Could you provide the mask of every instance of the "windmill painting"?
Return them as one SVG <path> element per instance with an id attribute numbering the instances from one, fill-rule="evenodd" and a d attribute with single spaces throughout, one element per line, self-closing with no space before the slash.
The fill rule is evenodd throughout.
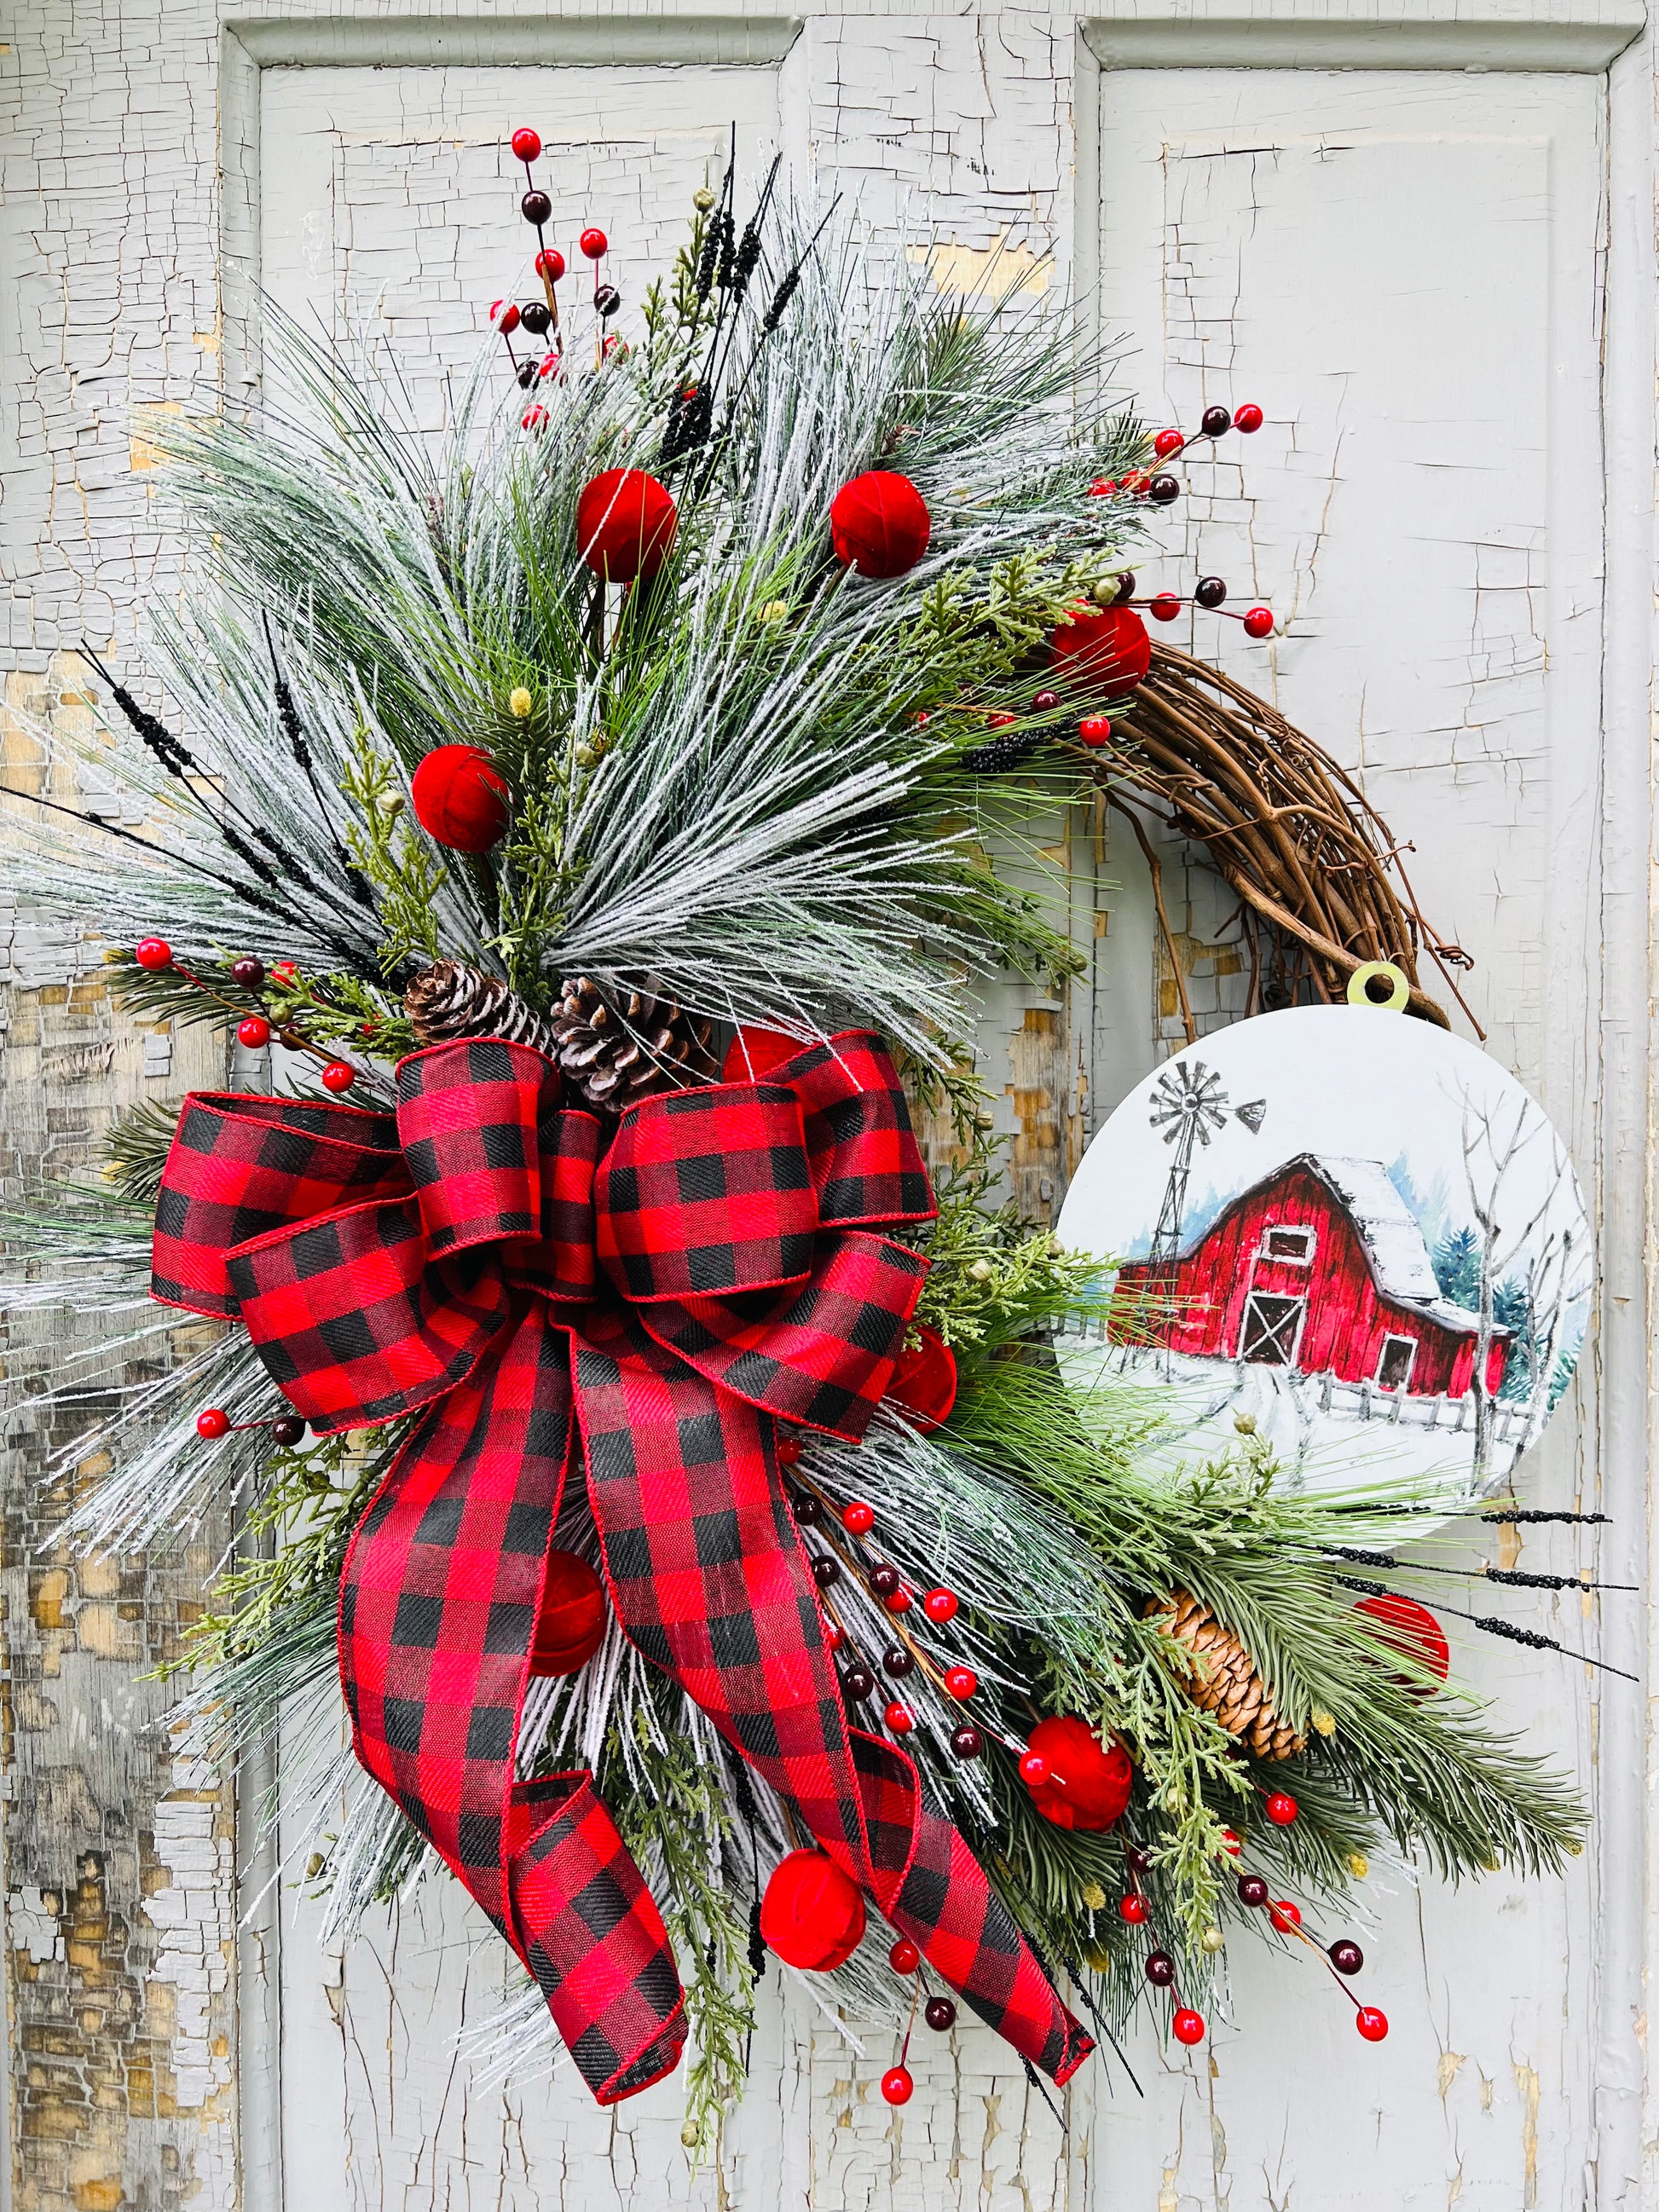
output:
<path id="1" fill-rule="evenodd" d="M 1060 1218 L 1061 1237 L 1115 1265 L 1118 1297 L 1104 1337 L 1060 1348 L 1067 1372 L 1082 1381 L 1103 1365 L 1155 1375 L 1175 1386 L 1171 1444 L 1187 1455 L 1227 1448 L 1242 1417 L 1272 1443 L 1288 1482 L 1316 1486 L 1383 1457 L 1462 1496 L 1490 1489 L 1534 1442 L 1570 1382 L 1589 1316 L 1592 1277 L 1589 1227 L 1565 1145 L 1534 1100 L 1487 1055 L 1427 1024 L 1364 1009 L 1303 1007 L 1243 1023 L 1178 1054 L 1130 1095 L 1090 1146 Z"/>

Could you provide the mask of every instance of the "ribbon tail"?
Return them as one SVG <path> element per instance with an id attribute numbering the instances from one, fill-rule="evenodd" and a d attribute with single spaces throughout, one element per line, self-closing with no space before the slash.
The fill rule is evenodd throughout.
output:
<path id="1" fill-rule="evenodd" d="M 685 2037 L 685 2013 L 671 1948 L 659 1911 L 586 1772 L 516 1782 L 515 1765 L 532 1641 L 568 1460 L 572 1423 L 568 1351 L 538 1299 L 522 1298 L 501 1339 L 469 1377 L 434 1407 L 399 1455 L 355 1532 L 342 1572 L 339 1662 L 357 1758 L 436 1850 L 535 1976 L 587 2085 L 600 2102 L 614 2102 L 672 2069 Z"/>
<path id="2" fill-rule="evenodd" d="M 682 1364 L 647 1336 L 611 1319 L 577 1340 L 576 1404 L 614 1607 L 632 1642 L 677 1682 L 774 1790 L 793 1803 L 820 1845 L 921 1948 L 943 1977 L 1021 2053 L 1063 2081 L 1094 2045 L 1066 2008 L 959 1832 L 926 1806 L 915 1765 L 890 1744 L 848 1730 L 814 1582 L 776 1468 L 771 1419 Z"/>

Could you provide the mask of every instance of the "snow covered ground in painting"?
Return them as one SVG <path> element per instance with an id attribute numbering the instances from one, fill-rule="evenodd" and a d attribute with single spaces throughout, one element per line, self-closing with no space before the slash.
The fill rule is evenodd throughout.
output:
<path id="1" fill-rule="evenodd" d="M 1451 1506 L 1474 1495 L 1474 1406 L 1464 1401 L 1462 1432 L 1454 1428 L 1459 1408 L 1445 1401 L 1338 1383 L 1328 1389 L 1327 1378 L 1279 1367 L 1128 1349 L 1091 1337 L 1057 1339 L 1055 1354 L 1067 1382 L 1079 1392 L 1119 1378 L 1169 1385 L 1168 1423 L 1149 1455 L 1153 1462 L 1173 1469 L 1237 1451 L 1239 1418 L 1250 1419 L 1280 1464 L 1282 1488 L 1318 1494 L 1372 1480 L 1411 1481 Z M 1510 1473 L 1523 1423 L 1525 1409 L 1500 1407 L 1483 1493 L 1500 1486 Z M 1431 1409 L 1438 1426 L 1428 1426 Z"/>

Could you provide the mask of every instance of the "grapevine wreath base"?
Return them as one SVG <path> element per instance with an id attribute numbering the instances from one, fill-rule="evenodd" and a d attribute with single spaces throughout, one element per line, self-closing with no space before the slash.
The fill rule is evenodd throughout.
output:
<path id="1" fill-rule="evenodd" d="M 89 819 L 42 793 L 0 817 L 17 884 L 109 941 L 125 1000 L 146 1018 L 226 1024 L 246 1050 L 284 1047 L 283 1093 L 210 1092 L 120 1123 L 103 1186 L 61 1191 L 9 1225 L 14 1308 L 90 1307 L 133 1382 L 69 1455 L 113 1457 L 67 1532 L 81 1545 L 137 1550 L 238 1520 L 239 1546 L 177 1658 L 192 1741 L 234 1762 L 283 1727 L 289 1802 L 320 1808 L 284 1863 L 327 1898 L 333 1932 L 447 1867 L 483 1907 L 526 1977 L 485 2040 L 516 2064 L 562 2044 L 601 2100 L 685 2067 L 686 2143 L 706 2150 L 746 2075 L 756 1983 L 777 1963 L 902 2039 L 882 2094 L 905 2101 L 910 2028 L 950 2031 L 963 2001 L 1056 2083 L 1144 2002 L 1177 2043 L 1201 2044 L 1231 1942 L 1316 1946 L 1375 2039 L 1344 1901 L 1380 1850 L 1461 1874 L 1556 1869 L 1583 1833 L 1576 1796 L 1451 1680 L 1442 1629 L 1396 1552 L 1425 1501 L 1408 1483 L 1313 1499 L 1281 1494 L 1261 1441 L 1172 1475 L 1147 1459 L 1164 1402 L 1156 1380 L 1067 1390 L 1048 1349 L 1055 1332 L 1105 1318 L 1097 1265 L 997 1201 L 1000 1162 L 967 1051 L 975 981 L 1005 967 L 1063 980 L 1076 961 L 1040 898 L 991 866 L 1042 810 L 1106 788 L 1200 842 L 1243 900 L 1281 995 L 1335 998 L 1361 961 L 1415 966 L 1426 936 L 1386 830 L 1326 756 L 1230 679 L 1151 641 L 1141 614 L 1229 608 L 1220 579 L 1146 596 L 1135 582 L 1186 446 L 1262 428 L 1259 406 L 1212 407 L 1189 437 L 1087 404 L 1103 371 L 1053 303 L 936 295 L 925 270 L 784 204 L 775 169 L 745 220 L 731 176 L 698 195 L 690 242 L 629 323 L 597 227 L 566 267 L 528 130 L 513 138 L 537 249 L 530 296 L 504 302 L 453 428 L 434 443 L 403 419 L 395 374 L 321 349 L 270 312 L 264 339 L 296 399 L 283 423 L 211 416 L 166 426 L 198 559 L 186 611 L 153 610 L 156 713 L 102 667 L 98 763 L 118 768 L 141 812 Z M 910 1127 L 917 1103 L 957 1141 L 931 1177 Z M 149 1296 L 217 1325 L 179 1336 Z"/>

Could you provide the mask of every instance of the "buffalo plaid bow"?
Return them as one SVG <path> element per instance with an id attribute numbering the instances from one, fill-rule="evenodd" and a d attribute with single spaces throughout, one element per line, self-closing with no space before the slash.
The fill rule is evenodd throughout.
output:
<path id="1" fill-rule="evenodd" d="M 614 2102 L 672 2069 L 685 2035 L 684 2004 L 663 1921 L 587 1771 L 518 1780 L 515 1760 L 533 1632 L 567 1468 L 580 1449 L 616 1614 L 635 1646 L 674 1678 L 944 1978 L 1025 2057 L 1064 2081 L 1091 2049 L 957 1831 L 926 1805 L 915 1765 L 895 1744 L 847 1727 L 812 1576 L 777 1474 L 775 1417 L 856 1441 L 890 1382 L 927 1263 L 871 1226 L 931 1218 L 933 1200 L 893 1067 L 877 1039 L 855 1032 L 803 1051 L 762 1081 L 665 1094 L 628 1110 L 607 1150 L 596 1117 L 562 1107 L 558 1072 L 533 1048 L 489 1040 L 441 1045 L 400 1064 L 396 1118 L 336 1104 L 207 1093 L 187 1097 L 162 1182 L 155 1233 L 155 1295 L 194 1312 L 240 1319 L 290 1404 L 324 1434 L 425 1410 L 356 1529 L 343 1571 L 338 1647 L 356 1754 L 479 1901 L 534 1975 L 595 2097 Z"/>

